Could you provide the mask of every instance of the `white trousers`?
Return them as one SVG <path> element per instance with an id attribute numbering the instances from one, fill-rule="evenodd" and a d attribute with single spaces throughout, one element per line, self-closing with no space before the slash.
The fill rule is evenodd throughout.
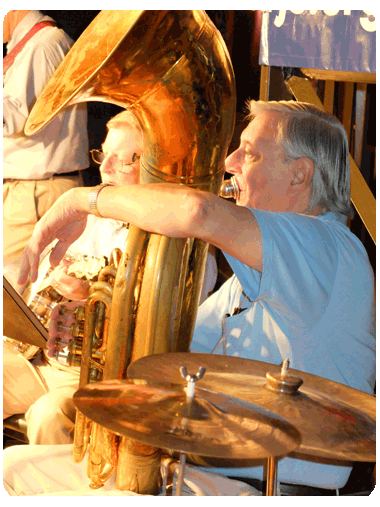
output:
<path id="1" fill-rule="evenodd" d="M 3 482 L 5 491 L 11 496 L 142 496 L 132 492 L 116 490 L 114 476 L 109 479 L 102 488 L 95 490 L 90 489 L 86 471 L 87 467 L 87 457 L 79 464 L 74 463 L 71 457 L 72 445 L 38 446 L 22 445 L 9 447 L 3 451 Z M 186 464 L 184 481 L 183 496 L 261 496 L 260 492 L 248 485 L 239 481 L 231 480 L 218 474 L 206 472 Z M 165 496 L 164 490 L 158 496 Z M 162 472 L 164 475 L 165 469 L 162 465 Z M 176 485 L 174 481 L 174 495 Z M 178 473 L 178 464 L 176 472 Z"/>
<path id="2" fill-rule="evenodd" d="M 3 418 L 16 414 L 25 413 L 28 426 L 28 437 L 30 444 L 66 444 L 71 442 L 75 423 L 75 408 L 72 400 L 72 396 L 78 388 L 79 380 L 79 372 L 75 369 L 64 369 L 54 360 L 44 361 L 41 354 L 31 361 L 27 360 L 21 354 L 13 352 L 3 345 Z"/>

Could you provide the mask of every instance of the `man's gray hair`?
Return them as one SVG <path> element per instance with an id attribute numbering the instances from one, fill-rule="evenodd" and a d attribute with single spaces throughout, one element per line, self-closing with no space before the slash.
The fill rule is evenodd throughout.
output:
<path id="1" fill-rule="evenodd" d="M 337 118 L 323 110 L 311 104 L 293 101 L 250 101 L 248 105 L 250 113 L 248 119 L 253 119 L 258 112 L 270 111 L 279 112 L 277 143 L 282 146 L 286 160 L 304 157 L 308 158 L 313 162 L 315 170 L 311 185 L 312 189 L 311 197 L 307 212 L 312 211 L 315 206 L 320 206 L 324 212 L 330 211 L 340 213 L 348 216 L 352 216 L 352 208 L 350 202 L 350 165 L 348 141 L 346 132 L 342 124 Z"/>

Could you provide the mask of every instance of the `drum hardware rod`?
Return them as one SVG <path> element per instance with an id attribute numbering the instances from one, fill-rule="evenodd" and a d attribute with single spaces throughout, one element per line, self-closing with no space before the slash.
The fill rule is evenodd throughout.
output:
<path id="1" fill-rule="evenodd" d="M 278 494 L 277 470 L 278 461 L 276 457 L 269 457 L 267 461 L 267 477 L 266 492 L 266 496 L 277 496 Z"/>
<path id="2" fill-rule="evenodd" d="M 276 457 L 271 456 L 268 458 L 267 471 L 267 479 L 266 496 L 277 496 L 278 491 L 277 484 L 277 477 L 278 461 Z M 294 381 L 294 385 L 291 385 L 288 394 L 297 392 L 298 387 L 300 386 L 300 381 L 302 384 L 302 380 L 297 377 L 291 377 L 289 374 L 289 367 L 290 361 L 288 357 L 282 362 L 281 368 L 280 377 L 279 379 L 272 379 L 278 382 L 276 388 L 280 391 L 282 390 L 280 385 L 282 380 L 285 385 L 286 381 L 291 379 Z"/>
<path id="3" fill-rule="evenodd" d="M 176 496 L 182 496 L 183 485 L 186 459 L 186 454 L 182 452 L 180 454 L 180 463 L 179 470 L 177 474 L 177 479 Z"/>
<path id="4" fill-rule="evenodd" d="M 206 370 L 204 367 L 200 367 L 196 374 L 188 374 L 185 366 L 180 367 L 180 372 L 182 376 L 187 382 L 186 397 L 188 405 L 191 405 L 195 392 L 195 382 L 203 377 Z M 180 463 L 179 470 L 177 474 L 177 479 L 176 496 L 181 496 L 182 494 L 184 478 L 186 458 L 186 453 L 180 451 Z M 187 419 L 184 418 L 182 428 L 185 428 Z"/>

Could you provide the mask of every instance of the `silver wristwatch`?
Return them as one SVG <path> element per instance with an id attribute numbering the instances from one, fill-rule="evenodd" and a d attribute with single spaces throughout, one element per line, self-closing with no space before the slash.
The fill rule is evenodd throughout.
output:
<path id="1" fill-rule="evenodd" d="M 109 186 L 113 186 L 109 183 L 102 183 L 102 184 L 95 186 L 90 192 L 88 196 L 88 203 L 91 214 L 93 214 L 98 217 L 103 218 L 98 209 L 97 202 L 98 196 L 100 192 L 104 187 Z"/>

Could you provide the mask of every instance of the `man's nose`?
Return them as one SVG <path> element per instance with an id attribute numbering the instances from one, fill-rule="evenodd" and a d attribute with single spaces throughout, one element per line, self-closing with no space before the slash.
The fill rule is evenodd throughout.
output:
<path id="1" fill-rule="evenodd" d="M 228 156 L 225 163 L 226 171 L 233 174 L 241 172 L 241 161 L 242 159 L 241 154 L 239 149 L 237 150 L 236 150 Z"/>

